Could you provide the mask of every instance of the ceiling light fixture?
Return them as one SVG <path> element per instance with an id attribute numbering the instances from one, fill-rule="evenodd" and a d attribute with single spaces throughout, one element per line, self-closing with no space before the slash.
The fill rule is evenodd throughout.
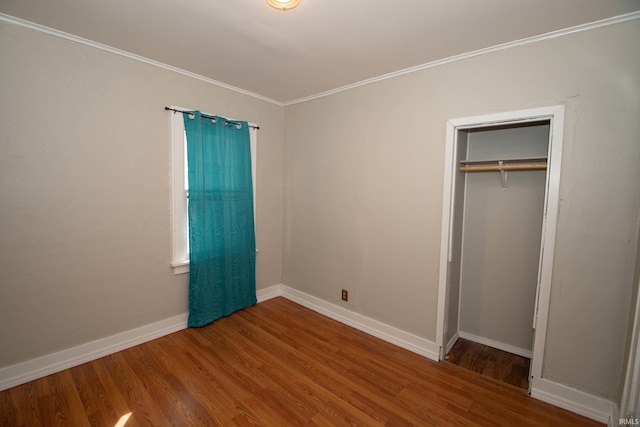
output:
<path id="1" fill-rule="evenodd" d="M 284 11 L 295 8 L 300 2 L 300 0 L 266 0 L 268 4 L 274 8 Z"/>

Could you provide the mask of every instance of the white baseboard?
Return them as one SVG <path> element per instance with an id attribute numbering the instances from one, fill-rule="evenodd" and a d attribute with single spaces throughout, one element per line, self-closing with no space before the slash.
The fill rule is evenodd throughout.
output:
<path id="1" fill-rule="evenodd" d="M 188 315 L 186 313 L 160 321 L 28 361 L 0 369 L 0 391 L 82 364 L 186 328 Z M 258 302 L 281 296 L 319 313 L 364 332 L 435 361 L 439 360 L 439 347 L 433 342 L 375 320 L 281 284 L 256 291 Z M 610 425 L 617 426 L 616 405 L 612 402 L 545 379 L 532 379 L 532 397 Z M 454 337 L 447 346 L 453 345 L 458 337 Z M 465 339 L 465 334 L 461 332 L 460 337 Z"/>
<path id="2" fill-rule="evenodd" d="M 88 362 L 186 328 L 188 313 L 177 316 L 117 334 L 64 350 L 0 369 L 0 391 Z M 257 302 L 262 302 L 281 295 L 281 285 L 275 285 L 264 289 L 256 290 Z"/>
<path id="3" fill-rule="evenodd" d="M 257 303 L 260 303 L 265 301 L 282 295 L 282 291 L 281 289 L 282 285 L 277 284 L 266 288 L 256 290 Z"/>
<path id="4" fill-rule="evenodd" d="M 532 357 L 532 351 L 530 350 L 520 348 L 486 338 L 478 336 L 468 333 L 462 331 L 458 331 L 459 338 L 464 339 L 488 346 L 500 350 L 504 351 L 524 357 L 531 359 Z"/>
<path id="5" fill-rule="evenodd" d="M 446 346 L 445 349 L 444 356 L 445 356 L 450 352 L 452 348 L 460 337 L 459 334 L 458 330 L 449 341 Z"/>
<path id="6" fill-rule="evenodd" d="M 375 320 L 323 300 L 292 288 L 282 285 L 282 296 L 303 306 L 366 333 L 435 361 L 439 361 L 439 347 L 433 342 Z"/>
<path id="7" fill-rule="evenodd" d="M 0 369 L 0 391 L 76 366 L 163 336 L 187 328 L 187 314 L 183 314 L 160 321 L 77 346 L 14 365 L 8 366 Z"/>
<path id="8" fill-rule="evenodd" d="M 556 383 L 544 378 L 533 378 L 531 386 L 531 395 L 535 398 L 578 414 L 602 423 L 609 423 L 615 414 L 616 403 L 561 384 Z M 617 419 L 612 420 L 617 423 Z"/>
<path id="9" fill-rule="evenodd" d="M 100 358 L 186 328 L 188 313 L 177 316 L 64 350 L 0 369 L 0 391 Z M 275 297 L 282 296 L 315 311 L 367 333 L 436 361 L 438 360 L 438 348 L 435 343 L 329 303 L 312 296 L 277 283 L 267 288 L 256 290 L 256 296 L 259 303 Z"/>

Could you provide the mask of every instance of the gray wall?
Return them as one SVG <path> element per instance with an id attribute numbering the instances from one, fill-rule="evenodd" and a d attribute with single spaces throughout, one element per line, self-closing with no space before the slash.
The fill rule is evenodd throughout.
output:
<path id="1" fill-rule="evenodd" d="M 171 260 L 170 217 L 170 138 L 168 114 L 162 107 L 173 104 L 255 122 L 261 126 L 258 139 L 257 198 L 257 288 L 281 283 L 282 166 L 283 112 L 282 107 L 130 59 L 0 21 L 0 289 L 0 368 L 187 312 L 187 275 L 174 276 L 169 264 Z"/>
<path id="2" fill-rule="evenodd" d="M 622 370 L 635 259 L 639 209 L 640 155 L 640 48 L 640 22 L 636 20 L 491 53 L 427 69 L 285 107 L 285 201 L 283 283 L 331 302 L 340 303 L 340 288 L 350 290 L 348 308 L 435 342 L 443 181 L 445 129 L 447 119 L 564 103 L 566 110 L 559 218 L 543 375 L 552 380 L 607 398 L 617 397 Z"/>
<path id="3" fill-rule="evenodd" d="M 329 301 L 339 302 L 341 288 L 350 289 L 349 309 L 435 341 L 446 119 L 560 103 L 567 105 L 560 213 L 548 333 L 543 375 L 553 380 L 609 398 L 618 394 L 627 329 L 639 216 L 640 148 L 640 82 L 640 23 L 636 20 L 488 54 L 420 71 L 284 108 L 263 101 L 95 49 L 0 22 L 0 226 L 0 366 L 6 366 L 186 312 L 186 277 L 173 275 L 170 268 L 169 205 L 169 130 L 164 105 L 176 104 L 260 123 L 257 196 L 258 288 L 281 282 Z"/>
<path id="4" fill-rule="evenodd" d="M 527 351 L 532 351 L 533 331 L 532 326 L 539 264 L 545 189 L 545 171 L 516 171 L 507 173 L 507 189 L 503 190 L 500 174 L 496 172 L 468 173 L 465 198 L 460 307 L 460 331 Z M 547 156 L 549 136 L 549 124 L 469 132 L 468 159 L 503 159 Z"/>

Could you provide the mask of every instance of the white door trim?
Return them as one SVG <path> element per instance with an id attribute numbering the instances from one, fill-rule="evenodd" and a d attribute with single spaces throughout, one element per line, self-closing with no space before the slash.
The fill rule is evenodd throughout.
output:
<path id="1" fill-rule="evenodd" d="M 458 130 L 543 120 L 550 120 L 550 134 L 547 176 L 545 198 L 546 216 L 543 227 L 542 243 L 544 248 L 541 252 L 541 263 L 538 281 L 538 298 L 536 304 L 535 328 L 531 374 L 535 378 L 542 378 L 542 366 L 546 336 L 551 286 L 555 239 L 559 205 L 559 194 L 564 122 L 564 105 L 551 106 L 454 119 L 447 121 L 446 137 L 442 218 L 440 267 L 437 318 L 436 344 L 440 347 L 440 358 L 444 357 L 445 318 L 449 275 L 449 265 L 451 258 L 453 215 L 453 205 L 455 190 L 455 176 L 457 152 L 457 138 Z"/>
<path id="2" fill-rule="evenodd" d="M 640 413 L 640 292 L 638 292 L 635 303 L 632 307 L 634 311 L 634 320 L 632 329 L 629 354 L 628 355 L 625 378 L 621 400 L 620 413 L 620 418 L 637 418 Z"/>

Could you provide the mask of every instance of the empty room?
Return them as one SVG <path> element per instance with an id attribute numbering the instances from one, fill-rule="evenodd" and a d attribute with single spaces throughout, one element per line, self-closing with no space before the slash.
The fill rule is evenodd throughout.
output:
<path id="1" fill-rule="evenodd" d="M 612 426 L 640 424 L 640 3 L 636 0 L 453 0 L 411 0 L 407 2 L 307 0 L 80 1 L 0 0 L 0 426 L 206 426 L 221 425 Z"/>

